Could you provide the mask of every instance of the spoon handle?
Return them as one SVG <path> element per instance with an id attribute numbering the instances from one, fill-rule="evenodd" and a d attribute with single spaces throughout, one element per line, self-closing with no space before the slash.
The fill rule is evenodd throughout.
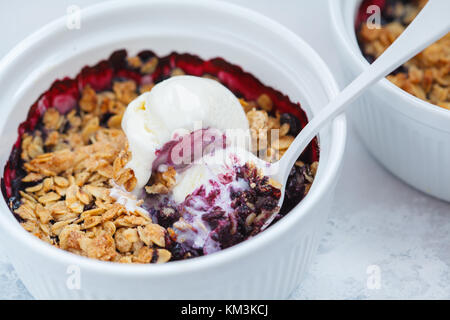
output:
<path id="1" fill-rule="evenodd" d="M 431 44 L 439 39 L 447 33 L 450 29 L 450 19 L 447 18 L 450 11 L 450 0 L 430 0 L 413 21 L 386 51 L 370 65 L 352 82 L 342 91 L 305 126 L 279 162 L 279 173 L 283 172 L 284 177 L 281 179 L 284 183 L 291 168 L 294 164 L 298 157 L 326 123 L 341 113 L 366 89 L 374 83 L 387 75 Z"/>

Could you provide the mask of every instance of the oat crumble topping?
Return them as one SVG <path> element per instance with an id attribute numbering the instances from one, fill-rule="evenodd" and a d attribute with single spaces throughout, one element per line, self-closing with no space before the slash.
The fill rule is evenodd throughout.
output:
<path id="1" fill-rule="evenodd" d="M 141 93 L 152 90 L 154 82 L 140 84 L 129 77 L 113 79 L 109 90 L 100 90 L 88 84 L 83 87 L 76 107 L 65 111 L 51 106 L 43 114 L 33 130 L 25 131 L 19 139 L 19 155 L 7 164 L 2 187 L 6 199 L 24 229 L 52 245 L 76 254 L 96 259 L 125 263 L 162 263 L 172 260 L 189 258 L 199 255 L 177 242 L 177 236 L 172 226 L 175 222 L 181 228 L 184 220 L 172 221 L 176 210 L 167 205 L 157 215 L 157 220 L 139 210 L 131 211 L 111 197 L 110 191 L 116 184 L 131 192 L 137 184 L 132 170 L 125 167 L 131 156 L 127 148 L 127 139 L 121 128 L 121 120 L 127 105 Z M 276 161 L 281 157 L 302 127 L 296 116 L 278 110 L 268 94 L 263 93 L 253 100 L 241 97 L 240 101 L 249 122 L 255 152 L 260 152 L 267 161 Z M 317 159 L 306 164 L 304 156 L 303 161 L 299 160 L 292 170 L 286 189 L 286 199 L 278 219 L 288 212 L 309 191 L 317 169 Z M 176 171 L 171 166 L 166 171 L 154 173 L 145 190 L 149 195 L 166 194 L 174 187 Z M 280 187 L 276 182 L 265 179 L 255 168 L 245 167 L 241 173 L 250 182 L 251 192 L 263 193 Z M 156 56 L 145 57 L 139 56 L 126 58 L 127 68 L 138 71 L 146 77 L 157 72 L 160 61 Z M 259 205 L 248 199 L 249 195 L 235 194 L 237 206 L 243 210 Z M 260 214 L 250 213 L 243 222 L 244 226 L 256 225 L 265 213 L 263 205 Z M 186 74 L 179 66 L 170 70 L 170 76 Z M 270 129 L 280 129 L 279 138 L 272 142 Z M 18 172 L 10 173 L 12 166 L 19 164 Z M 19 180 L 12 185 L 8 173 Z M 8 189 L 8 181 L 12 190 L 16 192 L 17 196 Z M 214 223 L 215 216 L 209 216 L 210 222 Z M 205 77 L 218 79 L 206 73 Z M 223 233 L 218 232 L 217 237 L 224 237 Z M 265 204 L 269 209 L 274 205 Z"/>

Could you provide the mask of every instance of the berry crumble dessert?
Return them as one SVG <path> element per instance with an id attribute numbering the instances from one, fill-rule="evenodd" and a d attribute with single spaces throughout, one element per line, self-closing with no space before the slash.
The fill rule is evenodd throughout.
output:
<path id="1" fill-rule="evenodd" d="M 160 58 L 148 49 L 130 58 L 124 50 L 119 50 L 93 67 L 84 67 L 74 79 L 66 78 L 56 81 L 31 107 L 26 119 L 18 128 L 18 136 L 5 167 L 1 185 L 3 194 L 12 212 L 24 229 L 46 242 L 61 249 L 90 258 L 123 263 L 162 263 L 210 254 L 237 244 L 261 232 L 264 224 L 275 215 L 274 224 L 297 205 L 309 191 L 317 170 L 319 151 L 316 139 L 311 143 L 292 168 L 286 187 L 285 199 L 280 209 L 281 185 L 269 177 L 265 167 L 280 158 L 307 122 L 306 114 L 300 106 L 278 91 L 264 85 L 252 75 L 220 58 L 205 60 L 193 55 L 173 53 Z M 246 132 L 249 136 L 241 143 L 236 143 Z"/>
<path id="2" fill-rule="evenodd" d="M 394 84 L 418 98 L 450 110 L 450 32 L 448 34 L 424 50 L 387 77 Z M 369 62 L 372 62 L 384 52 L 412 21 L 425 5 L 428 0 L 365 0 L 361 5 L 356 23 L 357 32 L 359 43 L 363 53 Z M 381 10 L 381 28 L 371 28 L 365 23 L 369 15 L 366 9 L 371 5 L 377 5 Z"/>

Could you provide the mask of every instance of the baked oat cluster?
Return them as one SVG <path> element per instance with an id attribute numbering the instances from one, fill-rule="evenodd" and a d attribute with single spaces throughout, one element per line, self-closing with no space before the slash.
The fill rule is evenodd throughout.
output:
<path id="1" fill-rule="evenodd" d="M 411 94 L 421 99 L 450 110 L 450 33 L 448 34 L 430 46 L 406 63 L 395 72 L 387 77 L 394 84 Z M 413 0 L 409 1 L 389 0 L 383 1 L 367 0 L 362 3 L 360 17 L 364 16 L 365 8 L 374 3 L 382 6 L 382 26 L 378 29 L 370 29 L 366 23 L 364 18 L 360 18 L 358 37 L 363 52 L 369 61 L 371 62 L 381 55 L 412 21 L 428 1 L 426 0 Z"/>
<path id="2" fill-rule="evenodd" d="M 99 89 L 96 83 L 85 83 L 73 108 L 65 108 L 49 106 L 35 122 L 32 130 L 19 130 L 20 135 L 5 170 L 2 189 L 11 209 L 25 230 L 54 246 L 90 258 L 125 263 L 161 263 L 193 257 L 204 254 L 177 241 L 177 234 L 172 227 L 182 228 L 183 221 L 176 209 L 167 204 L 147 214 L 140 210 L 131 211 L 110 196 L 110 190 L 119 185 L 129 192 L 135 188 L 136 180 L 132 170 L 126 167 L 131 155 L 127 147 L 127 139 L 121 128 L 121 119 L 128 104 L 141 93 L 151 90 L 154 83 L 162 79 L 146 83 L 135 77 L 114 77 L 106 88 Z M 238 169 L 241 178 L 249 182 L 251 190 L 233 194 L 233 203 L 237 213 L 235 226 L 219 222 L 221 212 L 215 211 L 204 218 L 214 229 L 213 237 L 225 248 L 248 238 L 257 228 L 258 216 L 276 209 L 279 193 L 277 184 L 263 176 L 253 167 L 246 165 Z M 280 112 L 268 94 L 261 94 L 253 101 L 241 95 L 240 102 L 246 113 L 254 142 L 254 152 L 260 151 L 270 161 L 276 161 L 289 146 L 302 126 L 298 118 L 289 113 Z M 306 195 L 313 181 L 318 162 L 310 153 L 302 156 L 292 170 L 286 190 L 286 200 L 277 217 L 282 217 Z M 144 59 L 142 55 L 125 59 L 126 65 L 121 64 L 121 70 L 134 70 L 145 77 L 159 71 L 157 67 L 164 68 L 164 58 L 153 56 Z M 162 195 L 168 193 L 175 183 L 175 170 L 170 167 L 166 171 L 154 173 L 145 190 L 148 195 Z M 184 74 L 180 67 L 172 67 L 163 78 Z M 274 141 L 269 137 L 270 129 L 280 129 L 280 137 Z M 205 74 L 210 78 L 219 79 L 210 74 Z"/>

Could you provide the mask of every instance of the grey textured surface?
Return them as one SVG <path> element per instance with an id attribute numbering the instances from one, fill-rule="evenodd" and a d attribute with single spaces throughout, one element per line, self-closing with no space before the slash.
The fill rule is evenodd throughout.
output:
<path id="1" fill-rule="evenodd" d="M 25 299 L 32 299 L 33 297 L 29 294 L 27 290 L 22 283 L 15 272 L 13 266 L 9 262 L 2 249 L 0 249 L 0 300 Z"/>
<path id="2" fill-rule="evenodd" d="M 374 161 L 353 134 L 350 138 L 343 171 L 337 189 L 332 212 L 314 264 L 305 280 L 293 294 L 292 298 L 307 299 L 450 299 L 450 253 L 447 246 L 450 241 L 450 205 L 427 196 L 413 189 L 394 178 Z M 368 279 L 367 268 L 376 265 L 379 269 L 380 289 L 368 289 L 367 284 Z"/>
<path id="3" fill-rule="evenodd" d="M 291 295 L 292 299 L 423 299 L 450 298 L 450 252 L 447 247 L 450 242 L 450 204 L 428 197 L 397 180 L 372 159 L 351 130 L 344 165 L 337 188 L 336 197 L 315 262 L 303 282 Z M 314 47 L 335 72 L 339 81 L 339 65 L 331 44 L 328 14 L 325 0 L 315 1 L 286 0 L 279 2 L 264 0 L 232 0 L 261 12 L 284 24 L 300 35 Z M 76 4 L 82 7 L 100 0 L 42 0 L 38 2 L 20 0 L 13 2 L 0 2 L 0 30 L 11 30 L 1 38 L 0 58 L 19 41 L 34 30 L 51 20 L 64 14 L 68 5 Z M 0 245 L 0 299 L 32 299 L 9 263 Z M 371 289 L 367 284 L 374 276 L 370 268 L 378 270 L 375 279 L 379 279 L 379 289 Z"/>

